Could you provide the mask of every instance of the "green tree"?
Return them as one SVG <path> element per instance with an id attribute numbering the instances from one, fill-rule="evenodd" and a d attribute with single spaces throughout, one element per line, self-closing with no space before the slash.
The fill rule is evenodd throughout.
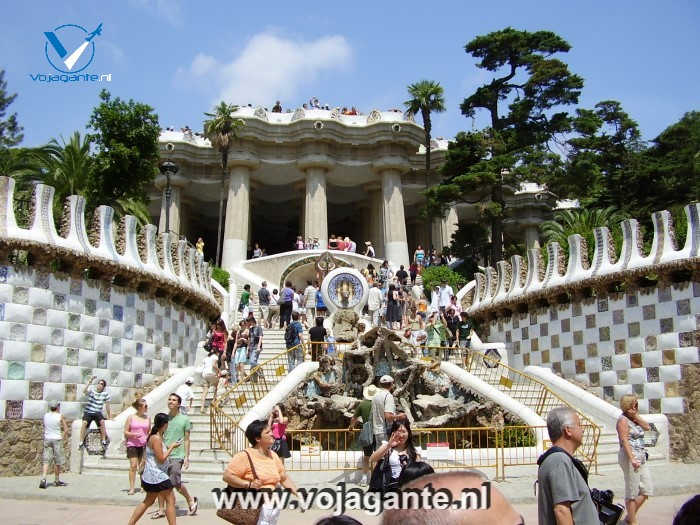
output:
<path id="1" fill-rule="evenodd" d="M 110 205 L 118 209 L 118 201 L 128 199 L 146 204 L 147 200 L 147 193 L 152 187 L 157 171 L 159 158 L 158 141 L 160 130 L 158 117 L 150 106 L 132 100 L 124 101 L 118 97 L 113 99 L 108 91 L 102 90 L 99 96 L 101 103 L 93 110 L 88 126 L 93 132 L 88 136 L 88 140 L 94 144 L 96 151 L 94 162 L 91 193 L 93 203 Z"/>
<path id="2" fill-rule="evenodd" d="M 422 80 L 408 86 L 408 91 L 411 99 L 403 103 L 407 108 L 407 113 L 414 115 L 421 113 L 425 135 L 425 141 L 426 155 L 425 159 L 426 171 L 426 183 L 430 172 L 431 150 L 431 132 L 432 128 L 431 119 L 431 112 L 443 112 L 446 110 L 443 89 L 437 81 Z"/>
<path id="3" fill-rule="evenodd" d="M 506 213 L 506 195 L 518 188 L 521 181 L 547 182 L 561 173 L 561 159 L 549 149 L 549 143 L 555 136 L 570 131 L 570 116 L 564 111 L 557 111 L 558 107 L 577 103 L 583 81 L 579 76 L 571 73 L 567 65 L 551 55 L 570 51 L 570 45 L 555 33 L 547 31 L 529 32 L 516 30 L 511 27 L 474 38 L 465 47 L 465 51 L 480 60 L 477 67 L 500 75 L 480 87 L 463 101 L 460 107 L 463 115 L 473 118 L 479 110 L 486 110 L 490 117 L 490 126 L 480 132 L 459 134 L 456 143 L 450 146 L 441 184 L 428 190 L 428 213 L 435 214 L 454 202 L 481 203 L 482 218 L 488 222 L 491 232 L 491 259 L 494 263 L 503 257 L 503 223 Z"/>
<path id="4" fill-rule="evenodd" d="M 445 279 L 456 293 L 467 282 L 464 277 L 447 266 L 442 265 L 425 267 L 421 273 L 424 291 L 429 298 L 430 292 L 435 286 L 439 286 Z"/>
<path id="5" fill-rule="evenodd" d="M 214 113 L 205 113 L 206 116 L 211 118 L 204 120 L 204 134 L 210 141 L 213 147 L 218 150 L 221 156 L 221 166 L 222 170 L 221 189 L 219 203 L 219 208 L 217 242 L 216 261 L 217 266 L 221 264 L 221 244 L 223 213 L 223 203 L 228 164 L 228 156 L 232 140 L 236 137 L 238 129 L 245 124 L 241 119 L 236 119 L 232 115 L 239 107 L 232 104 L 228 104 L 222 101 L 219 105 L 214 108 Z"/>
<path id="6" fill-rule="evenodd" d="M 23 138 L 22 129 L 17 120 L 17 114 L 13 113 L 6 118 L 7 110 L 10 105 L 17 97 L 16 93 L 11 95 L 7 93 L 7 83 L 4 78 L 5 74 L 5 70 L 0 70 L 0 150 L 20 144 Z"/>

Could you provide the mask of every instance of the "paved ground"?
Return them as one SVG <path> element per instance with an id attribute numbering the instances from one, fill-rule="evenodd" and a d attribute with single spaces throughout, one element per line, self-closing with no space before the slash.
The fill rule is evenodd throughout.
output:
<path id="1" fill-rule="evenodd" d="M 70 484 L 66 487 L 50 487 L 45 490 L 38 489 L 38 477 L 0 478 L 0 503 L 3 507 L 1 522 L 16 525 L 26 525 L 59 523 L 65 525 L 74 525 L 98 523 L 105 525 L 126 523 L 133 508 L 143 495 L 127 496 L 126 491 L 128 485 L 126 478 L 92 475 L 78 475 L 67 473 L 62 478 Z M 693 494 L 700 492 L 700 465 L 673 464 L 651 467 L 657 495 L 643 508 L 642 523 L 670 523 L 679 506 Z M 521 470 L 509 469 L 509 479 L 495 484 L 525 517 L 527 523 L 536 523 L 536 505 L 532 485 L 536 475 L 536 469 L 522 466 Z M 212 483 L 187 483 L 188 490 L 202 499 L 200 515 L 194 517 L 184 516 L 184 500 L 178 496 L 179 503 L 183 508 L 177 521 L 186 524 L 210 523 L 215 520 L 210 490 L 222 484 Z M 620 472 L 616 469 L 597 475 L 591 475 L 590 482 L 592 487 L 611 489 L 620 496 L 624 486 Z M 304 514 L 294 511 L 284 511 L 279 524 L 311 523 L 330 513 L 317 510 L 313 510 Z M 360 512 L 348 512 L 365 525 L 378 524 L 380 519 Z M 141 522 L 151 522 L 146 515 Z"/>

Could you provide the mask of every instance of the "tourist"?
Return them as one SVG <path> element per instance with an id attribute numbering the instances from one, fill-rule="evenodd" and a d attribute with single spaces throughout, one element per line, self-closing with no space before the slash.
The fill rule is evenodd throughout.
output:
<path id="1" fill-rule="evenodd" d="M 371 241 L 365 241 L 366 249 L 364 255 L 370 257 L 374 258 L 375 256 L 375 251 Z"/>
<path id="2" fill-rule="evenodd" d="M 416 306 L 417 314 L 422 318 L 424 322 L 427 318 L 428 310 L 428 303 L 424 297 L 422 297 L 416 302 Z"/>
<path id="3" fill-rule="evenodd" d="M 431 312 L 428 317 L 428 321 L 426 325 L 427 342 L 425 342 L 431 357 L 437 357 L 437 351 L 439 347 L 445 347 L 448 338 L 447 323 L 444 316 L 439 312 Z M 449 359 L 448 348 L 443 348 L 443 358 L 446 362 Z"/>
<path id="4" fill-rule="evenodd" d="M 452 295 L 450 298 L 450 303 L 449 308 L 452 308 L 458 316 L 460 316 L 462 312 L 462 308 L 456 296 Z"/>
<path id="5" fill-rule="evenodd" d="M 222 370 L 223 366 L 222 361 L 223 361 L 226 348 L 226 343 L 228 336 L 227 329 L 223 319 L 218 319 L 216 323 L 210 339 L 212 350 L 217 356 L 217 368 Z"/>
<path id="6" fill-rule="evenodd" d="M 278 99 L 272 109 L 272 112 L 279 113 L 283 112 L 282 111 L 282 107 L 281 104 L 279 100 Z"/>
<path id="7" fill-rule="evenodd" d="M 462 312 L 460 315 L 460 321 L 457 328 L 457 346 L 461 348 L 465 349 L 465 353 L 464 357 L 468 356 L 468 350 L 471 345 L 471 339 L 472 326 L 470 321 L 466 312 Z"/>
<path id="8" fill-rule="evenodd" d="M 432 466 L 425 462 L 421 461 L 416 461 L 405 466 L 400 475 L 398 482 L 400 487 L 404 486 L 414 480 L 426 475 L 432 474 L 435 472 Z"/>
<path id="9" fill-rule="evenodd" d="M 317 362 L 319 361 L 321 355 L 323 355 L 323 344 L 327 335 L 327 331 L 323 326 L 324 317 L 316 317 L 315 322 L 315 326 L 309 330 L 309 338 L 311 349 L 312 361 Z"/>
<path id="10" fill-rule="evenodd" d="M 453 308 L 448 307 L 446 311 L 446 326 L 448 334 L 447 335 L 448 346 L 454 347 L 457 339 L 457 334 L 460 322 L 460 319 Z"/>
<path id="11" fill-rule="evenodd" d="M 250 308 L 249 307 L 250 303 L 251 289 L 250 284 L 245 284 L 242 291 L 238 308 L 239 313 L 240 312 L 243 319 L 247 318 L 250 312 Z"/>
<path id="12" fill-rule="evenodd" d="M 270 297 L 269 312 L 267 320 L 267 327 L 272 329 L 272 320 L 276 314 L 279 318 L 280 311 L 279 302 L 279 294 L 278 289 L 274 288 Z"/>
<path id="13" fill-rule="evenodd" d="M 292 315 L 292 322 L 287 327 L 285 334 L 285 343 L 288 350 L 298 346 L 303 345 L 303 328 L 299 320 L 299 314 L 295 311 Z M 288 359 L 288 372 L 290 372 L 299 364 L 303 362 L 304 358 L 303 348 L 300 347 L 292 351 L 288 351 L 287 355 Z"/>
<path id="14" fill-rule="evenodd" d="M 42 461 L 42 477 L 38 488 L 47 489 L 47 478 L 49 465 L 53 460 L 54 466 L 54 485 L 58 487 L 66 486 L 67 484 L 60 480 L 60 472 L 61 468 L 65 463 L 65 456 L 63 448 L 63 436 L 68 434 L 68 427 L 63 415 L 59 412 L 60 403 L 55 400 L 48 401 L 49 411 L 44 416 L 43 420 L 44 428 L 43 454 Z"/>
<path id="15" fill-rule="evenodd" d="M 267 287 L 267 282 L 262 280 L 261 287 L 258 291 L 258 302 L 259 316 L 262 325 L 266 328 L 270 328 L 270 325 L 268 321 L 271 300 L 270 293 Z"/>
<path id="16" fill-rule="evenodd" d="M 166 503 L 165 515 L 169 525 L 174 525 L 176 521 L 176 515 L 175 502 L 172 483 L 167 473 L 169 457 L 175 449 L 181 447 L 182 442 L 175 442 L 166 448 L 163 439 L 163 433 L 167 429 L 169 419 L 167 414 L 158 413 L 155 417 L 147 442 L 147 447 L 145 453 L 145 466 L 141 478 L 141 485 L 146 494 L 144 501 L 138 504 L 134 510 L 128 524 L 134 525 L 159 496 L 163 497 Z M 163 517 L 160 509 L 151 516 Z"/>
<path id="17" fill-rule="evenodd" d="M 262 327 L 258 325 L 254 318 L 250 318 L 248 321 L 248 331 L 249 339 L 247 355 L 251 373 L 254 368 L 258 366 L 259 357 L 262 350 L 264 332 Z M 252 379 L 255 383 L 257 380 L 257 372 Z"/>
<path id="18" fill-rule="evenodd" d="M 391 473 L 392 481 L 387 483 L 385 479 L 382 487 L 374 487 L 370 486 L 370 490 L 374 489 L 378 489 L 385 493 L 399 489 L 399 479 L 402 472 L 408 465 L 421 460 L 420 456 L 416 451 L 412 439 L 410 423 L 407 419 L 393 421 L 390 431 L 388 440 L 384 440 L 381 444 L 375 451 L 370 458 L 370 463 L 377 463 L 382 459 L 388 462 L 391 468 Z M 379 464 L 376 468 L 383 468 Z"/>
<path id="19" fill-rule="evenodd" d="M 389 285 L 386 302 L 387 304 L 386 319 L 387 327 L 393 330 L 400 329 L 401 319 L 401 315 L 399 301 L 399 293 L 394 284 L 393 283 Z"/>
<path id="20" fill-rule="evenodd" d="M 435 286 L 431 294 L 431 299 L 429 307 L 429 312 L 434 313 L 439 312 L 439 308 L 440 290 L 439 286 Z"/>
<path id="21" fill-rule="evenodd" d="M 252 447 L 236 453 L 230 461 L 223 474 L 223 479 L 231 489 L 244 489 L 253 490 L 268 489 L 273 490 L 281 486 L 293 492 L 296 496 L 297 490 L 296 485 L 287 475 L 283 463 L 275 452 L 270 449 L 276 442 L 270 427 L 266 421 L 257 420 L 252 422 L 246 427 L 245 434 Z M 281 509 L 266 505 L 261 510 L 258 523 L 268 525 L 276 525 Z"/>
<path id="22" fill-rule="evenodd" d="M 421 245 L 419 243 L 414 253 L 413 262 L 418 266 L 419 270 L 424 265 L 425 253 Z"/>
<path id="23" fill-rule="evenodd" d="M 440 312 L 444 314 L 446 309 L 451 303 L 451 298 L 454 294 L 452 287 L 448 283 L 447 279 L 443 279 L 441 285 L 439 289 L 439 300 L 438 304 Z"/>
<path id="24" fill-rule="evenodd" d="M 203 256 L 204 242 L 202 238 L 200 237 L 198 237 L 197 241 L 195 246 L 197 253 Z"/>
<path id="25" fill-rule="evenodd" d="M 254 248 L 252 254 L 252 258 L 260 258 L 262 255 L 262 251 L 259 245 L 260 244 L 256 242 L 254 245 Z"/>
<path id="26" fill-rule="evenodd" d="M 301 236 L 297 236 L 295 243 L 295 249 L 298 250 L 303 250 L 304 248 L 304 244 L 303 240 Z"/>
<path id="27" fill-rule="evenodd" d="M 379 447 L 383 442 L 387 441 L 387 427 L 397 420 L 401 420 L 406 418 L 406 414 L 396 414 L 396 410 L 395 401 L 392 392 L 394 388 L 394 381 L 392 377 L 388 375 L 383 375 L 379 381 L 379 389 L 372 401 L 372 424 L 375 441 L 375 447 Z"/>
<path id="28" fill-rule="evenodd" d="M 286 436 L 286 430 L 288 423 L 288 418 L 284 416 L 281 407 L 277 404 L 270 414 L 268 421 L 268 425 L 271 429 L 275 441 L 271 449 L 273 451 L 279 456 L 283 464 L 285 459 L 291 457 Z"/>
<path id="29" fill-rule="evenodd" d="M 101 433 L 103 450 L 104 448 L 105 452 L 108 444 L 106 433 L 103 412 L 104 408 L 107 413 L 107 420 L 111 419 L 111 409 L 109 403 L 111 396 L 106 390 L 106 380 L 100 379 L 96 386 L 92 386 L 92 382 L 97 378 L 93 375 L 87 384 L 83 397 L 87 399 L 83 415 L 81 430 L 79 450 L 85 446 L 85 438 L 86 432 L 90 425 L 94 421 L 98 425 Z"/>
<path id="30" fill-rule="evenodd" d="M 304 291 L 302 303 L 303 303 L 305 312 L 303 317 L 304 323 L 307 323 L 309 319 L 314 319 L 316 315 L 315 308 L 316 310 L 316 293 L 317 289 L 312 283 L 312 281 L 308 280 L 307 285 Z"/>
<path id="31" fill-rule="evenodd" d="M 334 250 L 338 249 L 337 240 L 335 234 L 331 234 L 329 238 L 328 245 L 328 249 L 333 250 Z"/>
<path id="32" fill-rule="evenodd" d="M 388 264 L 388 260 L 384 260 L 380 267 L 378 276 L 381 287 L 386 290 L 393 276 Z"/>
<path id="33" fill-rule="evenodd" d="M 348 245 L 347 251 L 352 253 L 356 253 L 357 249 L 357 244 L 350 238 L 346 237 L 345 241 L 349 244 Z"/>
<path id="34" fill-rule="evenodd" d="M 323 300 L 322 294 L 319 288 L 316 293 L 316 315 L 320 317 L 325 317 L 327 312 L 327 308 Z"/>
<path id="35" fill-rule="evenodd" d="M 319 250 L 320 248 L 320 242 L 318 238 L 314 238 L 312 242 L 312 249 L 315 250 Z"/>
<path id="36" fill-rule="evenodd" d="M 416 284 L 416 280 L 418 273 L 418 266 L 414 261 L 409 267 L 409 273 L 412 287 Z"/>
<path id="37" fill-rule="evenodd" d="M 685 501 L 676 514 L 672 523 L 672 525 L 697 525 L 697 518 L 700 514 L 700 494 L 696 494 Z"/>
<path id="38" fill-rule="evenodd" d="M 190 435 L 192 424 L 189 418 L 180 412 L 181 398 L 175 393 L 171 393 L 168 398 L 167 403 L 169 411 L 168 416 L 168 425 L 163 434 L 163 440 L 165 447 L 177 443 L 185 445 L 176 448 L 169 456 L 168 473 L 172 486 L 185 497 L 188 508 L 188 515 L 196 514 L 199 502 L 197 497 L 192 497 L 182 481 L 182 469 L 189 469 L 190 445 Z M 164 515 L 163 509 L 165 505 L 165 495 L 159 495 L 159 512 Z"/>
<path id="39" fill-rule="evenodd" d="M 362 393 L 363 399 L 356 407 L 352 418 L 348 427 L 348 431 L 352 431 L 359 419 L 362 419 L 362 429 L 358 440 L 363 449 L 362 470 L 362 478 L 359 485 L 368 485 L 370 477 L 370 465 L 369 460 L 374 450 L 374 437 L 371 418 L 373 397 L 377 394 L 377 388 L 373 385 L 369 385 L 364 388 Z"/>
<path id="40" fill-rule="evenodd" d="M 409 275 L 404 269 L 404 265 L 400 265 L 400 269 L 396 272 L 396 277 L 398 281 L 401 286 L 405 286 L 407 284 L 407 280 Z"/>
<path id="41" fill-rule="evenodd" d="M 378 282 L 374 282 L 369 291 L 368 296 L 368 303 L 367 301 L 369 316 L 372 321 L 372 325 L 376 327 L 379 326 L 379 322 L 382 306 L 383 297 Z"/>
<path id="42" fill-rule="evenodd" d="M 194 378 L 190 376 L 186 378 L 184 384 L 179 386 L 176 390 L 176 394 L 182 399 L 180 410 L 182 414 L 187 415 L 192 409 L 192 405 L 194 397 L 194 393 L 191 387 L 194 382 Z"/>
<path id="43" fill-rule="evenodd" d="M 518 512 L 508 501 L 495 485 L 491 485 L 489 489 L 489 505 L 487 509 L 475 508 L 451 508 L 447 509 L 429 508 L 412 508 L 390 509 L 385 510 L 382 517 L 382 525 L 405 525 L 417 523 L 428 524 L 493 525 L 524 525 L 524 520 Z M 479 471 L 454 470 L 447 472 L 441 472 L 424 475 L 401 486 L 403 490 L 408 489 L 419 491 L 429 487 L 433 493 L 442 493 L 449 497 L 451 501 L 460 501 L 465 489 L 478 491 L 483 488 L 482 484 L 488 481 L 487 477 Z M 554 525 L 555 521 L 545 522 L 540 521 L 540 525 Z"/>
<path id="44" fill-rule="evenodd" d="M 280 317 L 279 328 L 281 329 L 289 324 L 293 308 L 294 292 L 291 281 L 286 281 L 285 286 L 281 292 L 279 304 L 280 308 Z"/>
<path id="45" fill-rule="evenodd" d="M 427 335 L 424 328 L 424 322 L 423 318 L 418 312 L 417 308 L 413 308 L 408 320 L 410 332 L 410 339 L 412 344 L 420 351 L 420 347 L 424 345 L 427 339 Z"/>
<path id="46" fill-rule="evenodd" d="M 293 313 L 298 313 L 302 319 L 305 318 L 305 314 L 303 315 L 305 309 L 302 304 L 302 299 L 303 291 L 300 289 L 295 289 L 293 297 L 292 310 Z"/>
<path id="47" fill-rule="evenodd" d="M 212 349 L 202 363 L 202 374 L 203 384 L 202 399 L 200 411 L 201 414 L 205 414 L 205 409 L 206 399 L 210 386 L 214 387 L 214 397 L 215 399 L 218 389 L 219 378 L 220 370 L 218 364 L 219 359 L 216 352 Z"/>
<path id="48" fill-rule="evenodd" d="M 653 493 L 653 484 L 647 462 L 647 454 L 644 443 L 644 430 L 650 431 L 651 427 L 645 419 L 640 416 L 637 397 L 633 394 L 626 394 L 621 397 L 620 406 L 622 413 L 619 417 L 616 425 L 620 446 L 618 461 L 623 472 L 625 484 L 625 504 L 627 512 L 626 522 L 631 525 L 638 524 L 637 514 L 639 509 Z"/>
<path id="49" fill-rule="evenodd" d="M 135 481 L 136 473 L 144 459 L 145 448 L 149 433 L 150 427 L 150 419 L 147 415 L 147 401 L 142 398 L 137 400 L 131 405 L 137 412 L 128 416 L 124 428 L 124 435 L 126 443 L 126 454 L 129 461 L 129 487 L 128 495 L 135 495 Z"/>
<path id="50" fill-rule="evenodd" d="M 231 332 L 233 339 L 232 347 L 233 351 L 230 359 L 229 370 L 229 383 L 234 384 L 243 381 L 245 377 L 245 367 L 248 357 L 248 345 L 249 333 L 247 321 L 239 321 L 239 330 Z"/>
<path id="51" fill-rule="evenodd" d="M 346 249 L 346 243 L 344 239 L 342 237 L 338 236 L 336 239 L 336 249 L 339 251 L 345 251 Z"/>
<path id="52" fill-rule="evenodd" d="M 581 461 L 573 457 L 574 452 L 582 444 L 583 430 L 577 412 L 568 407 L 558 407 L 549 411 L 547 418 L 547 429 L 552 445 L 538 460 L 538 521 L 543 524 L 566 523 L 573 523 L 577 525 L 599 525 L 598 512 L 592 500 L 587 481 L 588 473 Z"/>

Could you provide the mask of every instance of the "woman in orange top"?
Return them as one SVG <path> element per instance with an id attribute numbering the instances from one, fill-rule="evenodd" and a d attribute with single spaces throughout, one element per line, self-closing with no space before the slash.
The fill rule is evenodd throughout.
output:
<path id="1" fill-rule="evenodd" d="M 246 429 L 245 434 L 252 446 L 234 455 L 224 472 L 223 479 L 229 486 L 235 489 L 274 489 L 281 485 L 296 494 L 297 488 L 293 481 L 287 476 L 284 466 L 278 455 L 270 449 L 276 440 L 267 421 L 259 420 L 250 423 Z M 280 513 L 280 509 L 263 507 L 259 521 L 272 525 L 276 524 Z M 253 475 L 250 462 L 253 463 L 257 477 Z"/>

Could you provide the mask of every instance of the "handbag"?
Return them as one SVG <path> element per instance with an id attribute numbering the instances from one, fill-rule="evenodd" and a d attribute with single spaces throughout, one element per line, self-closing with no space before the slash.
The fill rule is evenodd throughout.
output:
<path id="1" fill-rule="evenodd" d="M 372 472 L 369 487 L 369 491 L 374 492 L 386 492 L 398 489 L 398 481 L 394 480 L 389 460 L 390 448 L 385 455 L 377 464 Z"/>
<path id="2" fill-rule="evenodd" d="M 368 447 L 373 444 L 373 438 L 374 438 L 372 430 L 372 423 L 369 421 L 363 424 L 361 431 L 358 437 L 358 444 L 362 447 Z"/>
<path id="3" fill-rule="evenodd" d="M 224 508 L 217 510 L 216 515 L 223 520 L 236 525 L 256 525 L 258 521 L 262 508 L 253 509 L 249 508 L 245 509 L 240 507 L 233 507 L 231 508 Z M 259 479 L 256 472 L 250 455 L 247 450 L 245 452 L 248 457 L 254 479 Z M 228 485 L 224 490 L 228 491 L 233 490 Z"/>

